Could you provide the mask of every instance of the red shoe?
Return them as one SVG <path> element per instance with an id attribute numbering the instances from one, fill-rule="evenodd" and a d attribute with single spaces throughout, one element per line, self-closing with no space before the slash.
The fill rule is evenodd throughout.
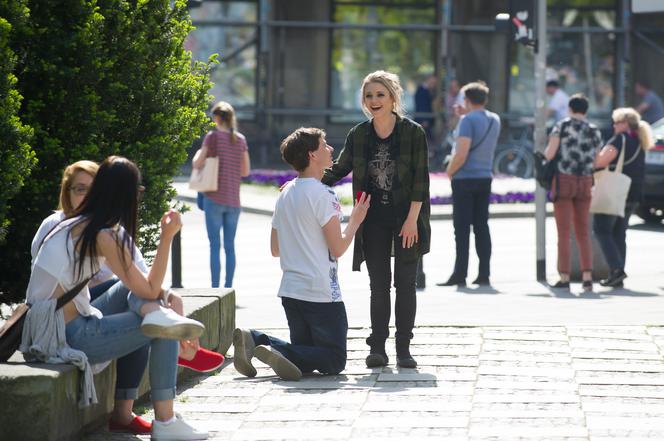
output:
<path id="1" fill-rule="evenodd" d="M 200 372 L 209 372 L 217 369 L 224 363 L 224 356 L 219 353 L 202 348 L 199 348 L 192 360 L 188 360 L 178 357 L 178 365 Z"/>
<path id="2" fill-rule="evenodd" d="M 148 422 L 139 416 L 135 416 L 133 420 L 127 425 L 123 425 L 116 422 L 112 420 L 109 421 L 109 431 L 113 432 L 117 432 L 130 433 L 138 435 L 143 434 L 150 434 L 152 431 L 152 426 L 151 422 Z"/>

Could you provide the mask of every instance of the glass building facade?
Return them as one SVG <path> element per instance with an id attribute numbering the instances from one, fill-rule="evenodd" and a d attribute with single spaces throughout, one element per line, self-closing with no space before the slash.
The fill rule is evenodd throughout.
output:
<path id="1" fill-rule="evenodd" d="M 447 128 L 443 97 L 452 78 L 462 83 L 482 79 L 491 87 L 490 108 L 500 114 L 505 127 L 504 137 L 514 137 L 513 130 L 520 130 L 532 121 L 535 104 L 533 49 L 512 41 L 512 36 L 497 31 L 494 24 L 496 14 L 510 11 L 510 0 L 393 0 L 371 1 L 349 0 L 205 0 L 190 12 L 195 28 L 186 44 L 196 59 L 207 60 L 211 54 L 220 54 L 212 75 L 214 99 L 229 101 L 239 112 L 241 130 L 248 136 L 255 163 L 274 163 L 278 158 L 278 145 L 283 136 L 301 125 L 323 127 L 328 133 L 328 139 L 339 148 L 349 128 L 363 119 L 359 104 L 359 88 L 362 78 L 371 71 L 385 69 L 399 74 L 405 90 L 405 104 L 410 114 L 414 112 L 414 93 L 419 83 L 430 73 L 436 73 L 441 81 L 434 109 L 438 138 L 442 139 Z M 590 118 L 608 129 L 611 110 L 616 107 L 637 104 L 631 88 L 635 80 L 647 81 L 661 96 L 664 91 L 658 72 L 664 65 L 664 13 L 631 14 L 631 0 L 548 0 L 547 79 L 557 79 L 568 94 L 583 92 L 591 99 Z"/>

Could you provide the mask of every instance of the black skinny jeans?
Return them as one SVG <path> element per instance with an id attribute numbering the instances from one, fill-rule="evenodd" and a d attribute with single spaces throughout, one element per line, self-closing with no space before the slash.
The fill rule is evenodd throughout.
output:
<path id="1" fill-rule="evenodd" d="M 408 347 L 409 343 L 412 338 L 416 312 L 416 286 L 417 260 L 405 261 L 403 255 L 402 238 L 398 236 L 399 230 L 386 226 L 374 224 L 365 224 L 363 230 L 363 249 L 370 279 L 371 301 L 370 299 L 371 334 L 366 341 L 369 346 L 373 348 L 382 349 L 389 334 L 389 324 L 391 312 L 391 283 L 392 279 L 391 262 L 392 243 L 394 243 L 395 256 L 394 275 L 394 286 L 396 290 L 395 310 L 396 340 L 397 348 L 401 345 Z"/>
<path id="2" fill-rule="evenodd" d="M 456 248 L 456 257 L 453 277 L 466 280 L 468 270 L 470 228 L 472 224 L 475 239 L 475 246 L 479 261 L 478 278 L 486 278 L 490 277 L 490 260 L 492 248 L 490 233 L 488 224 L 489 210 L 489 201 L 491 189 L 491 178 L 483 178 L 479 179 L 458 179 L 452 180 L 453 209 L 453 220 Z"/>

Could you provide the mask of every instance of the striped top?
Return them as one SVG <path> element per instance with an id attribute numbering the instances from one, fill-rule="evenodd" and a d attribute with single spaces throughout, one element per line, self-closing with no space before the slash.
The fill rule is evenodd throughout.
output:
<path id="1" fill-rule="evenodd" d="M 233 144 L 230 133 L 217 130 L 208 132 L 202 144 L 207 147 L 207 157 L 219 157 L 218 191 L 212 192 L 206 192 L 205 195 L 216 203 L 222 205 L 234 207 L 240 207 L 240 184 L 241 180 L 240 171 L 244 153 L 248 150 L 245 137 L 236 131 L 237 141 Z"/>

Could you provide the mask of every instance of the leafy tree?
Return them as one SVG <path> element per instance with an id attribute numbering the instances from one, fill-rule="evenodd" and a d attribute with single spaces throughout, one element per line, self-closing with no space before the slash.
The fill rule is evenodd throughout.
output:
<path id="1" fill-rule="evenodd" d="M 26 0 L 31 16 L 26 31 L 13 40 L 21 57 L 17 72 L 19 89 L 24 97 L 22 118 L 35 129 L 34 147 L 40 164 L 28 183 L 14 200 L 10 216 L 17 227 L 10 227 L 11 241 L 0 252 L 5 257 L 0 262 L 1 288 L 6 298 L 17 299 L 23 295 L 29 273 L 29 251 L 31 238 L 42 220 L 57 204 L 57 190 L 62 170 L 69 163 L 82 159 L 101 160 L 111 154 L 123 155 L 136 162 L 141 170 L 146 191 L 141 208 L 141 248 L 148 254 L 156 248 L 159 219 L 175 193 L 170 184 L 171 178 L 186 159 L 186 149 L 203 134 L 210 124 L 205 112 L 209 102 L 209 63 L 192 63 L 190 53 L 184 50 L 184 40 L 192 28 L 185 0 L 176 0 L 172 6 L 170 0 Z"/>
<path id="2" fill-rule="evenodd" d="M 10 222 L 8 215 L 11 200 L 24 184 L 36 162 L 35 155 L 28 143 L 32 133 L 31 128 L 23 124 L 18 116 L 22 97 L 16 89 L 16 78 L 13 72 L 17 59 L 16 55 L 9 46 L 10 35 L 15 27 L 20 27 L 26 24 L 28 13 L 27 9 L 23 3 L 16 0 L 0 0 L 0 60 L 4 61 L 0 66 L 0 180 L 3 184 L 0 194 L 0 243 L 4 243 Z"/>

